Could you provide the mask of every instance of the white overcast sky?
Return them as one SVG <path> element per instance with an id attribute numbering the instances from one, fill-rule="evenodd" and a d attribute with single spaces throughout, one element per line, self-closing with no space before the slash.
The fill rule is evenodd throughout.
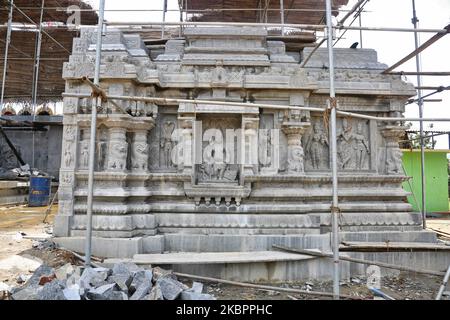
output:
<path id="1" fill-rule="evenodd" d="M 363 26 L 412 28 L 412 0 L 370 0 L 365 7 L 365 11 L 362 16 Z M 379 61 L 391 65 L 399 60 L 414 50 L 414 33 L 363 31 L 363 47 L 377 49 Z M 442 28 L 450 23 L 450 0 L 416 0 L 416 8 L 420 28 Z M 421 55 L 422 71 L 450 71 L 450 35 L 447 35 L 426 50 Z M 106 9 L 148 10 L 163 9 L 163 0 L 144 1 L 140 0 L 106 0 Z M 108 21 L 144 21 L 151 22 L 162 21 L 162 12 L 145 12 L 106 12 L 105 17 Z M 424 110 L 424 117 L 443 117 L 450 118 L 450 91 L 432 96 L 444 100 L 439 103 L 433 102 L 425 103 Z M 430 86 L 450 86 L 450 77 L 439 77 L 423 76 L 421 85 Z M 342 40 L 338 43 L 337 47 L 348 47 L 353 43 L 359 40 L 359 31 L 348 31 Z M 396 69 L 396 71 L 415 71 L 415 58 Z M 450 131 L 450 122 L 434 122 L 434 130 Z M 407 106 L 406 117 L 417 117 L 419 112 L 416 104 Z M 442 149 L 448 149 L 448 136 L 437 137 L 438 143 L 436 147 Z M 167 12 L 167 21 L 179 21 L 179 12 Z M 168 0 L 168 9 L 178 9 L 177 0 Z M 421 44 L 434 34 L 428 33 L 421 33 L 420 38 Z M 90 3 L 94 8 L 98 8 L 98 0 L 85 1 Z M 350 0 L 349 5 L 343 9 L 351 8 L 357 0 Z M 416 76 L 407 79 L 416 84 Z M 418 130 L 418 122 L 412 127 Z M 352 16 L 346 22 L 347 26 L 351 21 Z M 429 123 L 425 123 L 425 128 L 428 128 Z M 357 19 L 353 25 L 358 25 Z M 426 90 L 424 94 L 431 92 Z"/>

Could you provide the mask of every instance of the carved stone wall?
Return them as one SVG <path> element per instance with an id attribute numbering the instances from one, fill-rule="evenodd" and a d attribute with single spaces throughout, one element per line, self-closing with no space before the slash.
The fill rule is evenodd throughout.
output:
<path id="1" fill-rule="evenodd" d="M 161 104 L 115 100 L 119 107 L 107 102 L 99 110 L 97 134 L 94 203 L 94 234 L 103 238 L 152 237 L 156 234 L 206 233 L 259 234 L 320 233 L 328 223 L 323 215 L 330 211 L 331 184 L 328 122 L 326 114 L 295 109 L 300 106 L 326 108 L 329 87 L 326 70 L 327 57 L 321 48 L 304 69 L 279 41 L 267 41 L 267 32 L 262 29 L 233 27 L 213 28 L 187 28 L 184 40 L 168 40 L 164 53 L 148 50 L 138 35 L 122 34 L 119 30 L 108 29 L 102 51 L 101 72 L 101 86 L 111 95 L 169 98 Z M 362 222 L 356 218 L 360 212 L 372 213 L 390 226 L 389 214 L 401 215 L 407 227 L 419 225 L 411 216 L 411 207 L 404 201 L 407 193 L 402 190 L 401 183 L 406 180 L 400 166 L 400 153 L 398 141 L 405 128 L 398 124 L 384 124 L 371 120 L 338 117 L 338 149 L 341 209 L 352 220 L 346 222 L 355 227 Z M 64 139 L 59 211 L 55 229 L 56 236 L 81 236 L 85 227 L 87 187 L 87 169 L 89 154 L 91 100 L 89 87 L 80 81 L 83 76 L 93 77 L 94 30 L 82 30 L 80 38 L 74 41 L 74 52 L 64 70 L 68 93 L 82 96 L 64 98 Z M 402 114 L 404 102 L 415 93 L 412 85 L 403 83 L 400 77 L 381 75 L 385 66 L 377 61 L 376 52 L 372 50 L 341 49 L 336 52 L 336 85 L 340 109 L 372 115 Z M 211 104 L 175 103 L 170 98 L 214 100 Z M 263 103 L 288 106 L 293 108 L 262 108 Z M 248 102 L 247 106 L 225 105 L 223 101 Z M 233 133 L 233 144 L 225 144 L 228 130 Z M 377 230 L 375 223 L 363 227 Z M 221 135 L 211 135 L 210 129 L 215 129 Z"/>

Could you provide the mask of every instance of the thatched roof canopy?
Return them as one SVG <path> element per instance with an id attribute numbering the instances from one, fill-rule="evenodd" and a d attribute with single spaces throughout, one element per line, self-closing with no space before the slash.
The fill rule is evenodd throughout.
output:
<path id="1" fill-rule="evenodd" d="M 40 73 L 38 85 L 38 101 L 43 102 L 49 100 L 60 100 L 61 94 L 65 88 L 65 83 L 62 77 L 63 62 L 68 61 L 72 46 L 73 38 L 78 36 L 78 31 L 69 31 L 64 26 L 59 28 L 45 28 L 44 30 L 59 43 L 62 47 L 43 33 L 42 39 Z M 30 101 L 32 96 L 33 69 L 37 36 L 37 32 L 31 31 L 20 31 L 13 29 L 8 57 L 9 57 L 5 89 L 5 100 L 20 101 Z M 66 8 L 71 5 L 76 5 L 83 9 L 92 9 L 88 4 L 78 0 L 46 0 L 43 18 L 43 22 L 58 22 L 62 25 L 66 23 L 70 13 L 66 13 Z M 15 0 L 14 4 L 35 22 L 39 24 L 42 0 Z M 0 28 L 0 82 L 3 72 L 3 64 L 6 36 L 6 28 Z M 93 11 L 81 11 L 81 23 L 85 25 L 92 25 L 97 23 L 97 14 Z M 13 23 L 31 25 L 31 21 L 16 9 L 13 10 Z M 0 24 L 5 25 L 8 19 L 8 1 L 1 0 L 0 17 Z"/>
<path id="2" fill-rule="evenodd" d="M 196 21 L 216 21 L 239 22 L 257 22 L 280 23 L 280 0 L 189 0 L 184 2 L 187 10 L 222 9 L 261 9 L 258 11 L 233 11 L 199 12 L 199 15 L 192 19 Z M 285 23 L 306 24 L 319 24 L 323 21 L 325 13 L 325 0 L 283 0 L 285 12 L 284 15 Z M 350 0 L 333 0 L 333 10 L 337 10 L 342 6 L 347 4 Z M 262 9 L 266 8 L 266 4 L 268 4 L 267 17 L 263 16 L 264 11 Z M 291 9 L 305 9 L 305 11 L 288 11 Z M 338 11 L 332 12 L 336 16 Z"/>

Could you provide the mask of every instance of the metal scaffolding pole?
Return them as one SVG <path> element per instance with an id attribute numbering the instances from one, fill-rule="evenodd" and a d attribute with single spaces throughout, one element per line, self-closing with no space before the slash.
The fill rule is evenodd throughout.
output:
<path id="1" fill-rule="evenodd" d="M 89 154 L 89 168 L 88 183 L 87 206 L 86 240 L 85 255 L 85 266 L 89 267 L 91 264 L 92 236 L 92 223 L 93 201 L 94 178 L 95 160 L 97 115 L 97 106 L 102 103 L 101 97 L 95 96 L 92 101 L 91 122 L 91 130 Z M 96 60 L 95 69 L 94 84 L 98 86 L 100 82 L 100 70 L 102 46 L 102 41 L 104 21 L 105 0 L 100 0 L 97 35 L 96 52 Z"/>
<path id="2" fill-rule="evenodd" d="M 13 0 L 11 0 L 8 17 L 8 25 L 6 38 L 5 49 L 4 64 L 3 71 L 2 86 L 1 93 L 0 110 L 2 110 L 4 106 L 4 99 L 5 87 L 7 72 L 8 61 L 9 47 L 11 40 L 12 19 L 13 15 Z"/>
<path id="3" fill-rule="evenodd" d="M 167 4 L 167 0 L 164 0 L 163 7 L 163 17 L 162 19 L 163 21 L 161 33 L 161 39 L 164 39 L 165 33 L 165 24 L 164 24 L 166 21 Z M 180 26 L 181 28 L 181 25 Z"/>
<path id="4" fill-rule="evenodd" d="M 331 109 L 330 122 L 330 139 L 332 179 L 332 197 L 331 214 L 332 234 L 333 266 L 333 296 L 335 300 L 339 300 L 340 292 L 339 281 L 340 277 L 339 258 L 339 237 L 338 216 L 339 212 L 338 203 L 338 193 L 337 158 L 337 144 L 336 121 L 336 113 L 337 103 L 335 94 L 334 79 L 334 63 L 333 40 L 333 33 L 331 0 L 326 0 L 326 12 L 327 34 L 327 43 L 329 59 L 330 96 L 329 103 L 329 108 Z"/>
<path id="5" fill-rule="evenodd" d="M 424 142 L 423 135 L 424 137 L 423 121 L 419 121 L 420 129 L 420 137 L 421 165 L 421 209 L 423 225 L 423 229 L 426 229 L 426 202 L 425 169 L 425 153 Z M 416 63 L 417 77 L 418 97 L 419 117 L 423 119 L 423 103 L 421 85 L 422 82 L 420 72 L 421 72 L 420 53 L 419 51 L 415 57 Z M 416 30 L 418 20 L 416 12 L 415 0 L 412 0 L 412 4 L 413 14 L 412 22 Z M 419 45 L 419 41 L 418 34 L 416 31 L 414 34 L 415 46 L 415 50 L 418 51 Z"/>
<path id="6" fill-rule="evenodd" d="M 285 35 L 284 22 L 284 4 L 283 0 L 280 0 L 280 9 L 281 23 L 282 27 L 281 28 L 281 35 L 283 36 Z"/>
<path id="7" fill-rule="evenodd" d="M 45 0 L 42 0 L 41 4 L 41 8 L 37 41 L 35 57 L 33 85 L 32 99 L 33 107 L 33 122 L 35 121 L 37 105 L 38 86 L 40 66 L 40 59 L 42 44 L 42 28 L 44 12 Z M 33 131 L 32 140 L 32 166 L 31 175 L 33 174 L 33 170 L 35 167 L 35 131 Z"/>
<path id="8" fill-rule="evenodd" d="M 225 106 L 233 106 L 250 107 L 254 108 L 255 104 L 251 103 L 236 102 L 215 100 L 193 99 L 166 98 L 154 97 L 124 96 L 108 95 L 104 94 L 104 98 L 110 100 L 137 101 L 147 102 L 161 104 L 185 103 L 200 104 L 213 104 Z M 394 117 L 383 117 L 373 116 L 351 112 L 341 111 L 336 111 L 337 115 L 339 115 L 361 119 L 372 120 L 383 122 L 390 121 L 388 122 L 406 121 L 417 122 L 421 121 L 428 122 L 450 122 L 450 118 L 416 118 Z M 327 109 L 315 107 L 302 107 L 285 105 L 263 104 L 258 102 L 258 108 L 264 108 L 282 110 L 300 110 L 316 112 L 325 112 Z M 63 93 L 62 97 L 88 98 L 92 95 L 80 93 Z"/>
<path id="9" fill-rule="evenodd" d="M 362 8 L 360 4 L 358 11 L 359 9 L 358 13 L 359 11 L 358 17 L 359 27 L 362 27 Z M 359 30 L 360 36 L 360 48 L 363 48 L 363 30 Z"/>

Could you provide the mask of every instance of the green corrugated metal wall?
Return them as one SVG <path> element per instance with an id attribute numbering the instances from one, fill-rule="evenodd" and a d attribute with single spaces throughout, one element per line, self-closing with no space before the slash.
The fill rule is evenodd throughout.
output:
<path id="1" fill-rule="evenodd" d="M 447 151 L 429 151 L 425 153 L 426 209 L 427 212 L 449 212 L 448 174 L 448 168 Z M 403 150 L 403 165 L 407 175 L 413 178 L 408 182 L 403 183 L 403 188 L 411 193 L 411 188 L 415 196 L 408 196 L 408 200 L 411 205 L 413 205 L 415 211 L 420 211 L 421 203 L 421 179 L 420 152 L 414 151 L 407 151 Z"/>

